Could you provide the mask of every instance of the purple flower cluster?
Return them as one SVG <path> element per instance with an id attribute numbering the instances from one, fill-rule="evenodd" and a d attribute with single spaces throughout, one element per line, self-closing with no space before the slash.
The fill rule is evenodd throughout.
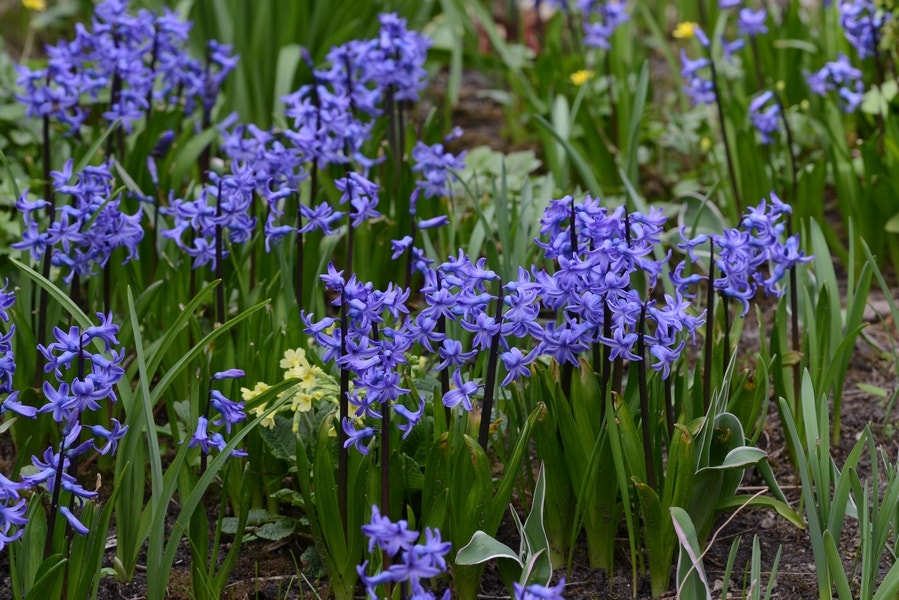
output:
<path id="1" fill-rule="evenodd" d="M 749 8 L 741 8 L 738 14 L 737 27 L 739 34 L 751 38 L 769 32 L 765 23 L 767 18 L 767 12 L 763 7 L 757 10 L 753 10 Z"/>
<path id="2" fill-rule="evenodd" d="M 18 494 L 26 485 L 22 483 L 15 483 L 0 473 L 0 551 L 9 543 L 21 537 L 24 531 L 21 527 L 26 523 L 27 501 Z M 17 400 L 18 392 L 12 390 L 12 381 L 16 366 L 11 341 L 15 331 L 15 325 L 11 324 L 6 334 L 0 333 L 0 400 L 0 415 L 9 410 L 32 418 L 37 413 L 34 408 L 21 405 Z M 0 291 L 0 322 L 8 324 L 10 320 L 8 312 L 15 302 L 15 292 L 6 292 L 8 281 Z"/>
<path id="3" fill-rule="evenodd" d="M 19 84 L 25 91 L 16 98 L 25 105 L 29 116 L 50 117 L 65 125 L 69 134 L 76 133 L 89 114 L 88 104 L 97 104 L 101 90 L 111 89 L 111 103 L 102 116 L 109 123 L 120 120 L 127 131 L 131 131 L 134 123 L 148 113 L 153 103 L 172 105 L 184 103 L 185 112 L 191 113 L 198 103 L 210 110 L 224 79 L 236 65 L 236 57 L 232 56 L 230 47 L 211 41 L 207 48 L 206 64 L 188 57 L 187 42 L 190 23 L 182 22 L 177 14 L 165 9 L 161 14 L 141 9 L 136 16 L 127 13 L 127 0 L 105 0 L 96 6 L 91 28 L 77 24 L 75 39 L 47 47 L 48 63 L 45 69 L 33 70 L 18 65 Z"/>
<path id="4" fill-rule="evenodd" d="M 711 239 L 715 249 L 715 266 L 720 276 L 715 278 L 713 284 L 716 290 L 726 297 L 738 299 L 742 306 L 742 316 L 746 313 L 758 287 L 762 287 L 768 295 L 779 297 L 784 294 L 779 284 L 789 268 L 812 260 L 799 249 L 798 233 L 783 240 L 785 225 L 783 219 L 789 216 L 791 209 L 772 192 L 770 196 L 770 203 L 763 199 L 758 206 L 749 208 L 741 221 L 740 227 L 726 230 L 720 235 L 700 235 L 690 239 L 685 238 L 683 230 L 684 243 L 678 246 L 686 252 L 692 262 L 696 262 L 695 248 Z M 684 270 L 683 262 L 671 277 L 680 292 L 686 294 L 689 286 L 697 282 L 697 278 L 679 279 L 678 275 Z"/>
<path id="5" fill-rule="evenodd" d="M 416 186 L 422 190 L 426 198 L 443 197 L 451 195 L 448 184 L 451 179 L 456 179 L 455 173 L 461 171 L 465 166 L 464 159 L 467 153 L 463 151 L 457 155 L 445 151 L 443 144 L 438 143 L 429 146 L 419 141 L 412 150 L 412 157 L 416 164 L 412 167 L 412 171 L 420 173 L 423 179 L 416 182 Z"/>
<path id="6" fill-rule="evenodd" d="M 411 390 L 401 387 L 400 367 L 407 363 L 406 354 L 415 341 L 401 317 L 409 313 L 404 303 L 408 300 L 409 291 L 390 286 L 385 291 L 375 290 L 371 283 L 359 283 L 354 276 L 345 281 L 342 273 L 329 264 L 328 274 L 321 276 L 327 288 L 335 293 L 334 305 L 342 308 L 346 304 L 347 330 L 344 341 L 344 332 L 340 326 L 329 329 L 337 321 L 329 317 L 315 323 L 312 315 L 303 315 L 306 331 L 325 349 L 324 360 L 333 361 L 354 375 L 354 387 L 348 394 L 348 399 L 357 420 L 365 417 L 380 419 L 383 411 L 392 409 L 406 420 L 397 427 L 407 435 L 423 414 L 424 403 L 421 399 L 413 411 L 397 401 Z M 341 424 L 348 436 L 347 445 L 353 444 L 362 454 L 369 451 L 364 445 L 365 439 L 377 433 L 371 426 L 356 430 L 351 419 Z"/>
<path id="7" fill-rule="evenodd" d="M 618 27 L 629 20 L 629 15 L 626 10 L 626 0 L 608 0 L 604 2 L 599 2 L 595 0 L 581 0 L 578 4 L 584 15 L 584 44 L 588 47 L 599 48 L 605 50 L 610 50 L 610 38 Z"/>
<path id="8" fill-rule="evenodd" d="M 864 99 L 864 85 L 862 79 L 862 72 L 853 66 L 847 56 L 839 54 L 837 60 L 826 63 L 819 71 L 806 75 L 806 81 L 813 92 L 821 96 L 826 96 L 829 91 L 837 90 L 843 110 L 847 113 L 855 112 Z"/>
<path id="9" fill-rule="evenodd" d="M 73 160 L 69 158 L 62 171 L 51 172 L 52 182 L 57 196 L 68 195 L 72 203 L 56 207 L 51 223 L 45 230 L 41 230 L 37 211 L 48 208 L 49 204 L 45 199 L 30 201 L 26 190 L 17 201 L 16 208 L 22 213 L 25 225 L 21 241 L 11 245 L 15 249 L 28 250 L 33 260 L 39 261 L 47 251 L 51 252 L 51 261 L 54 266 L 66 269 L 65 282 L 70 282 L 76 274 L 83 278 L 96 274 L 95 267 L 104 267 L 115 249 L 120 247 L 128 250 L 124 263 L 137 257 L 138 245 L 144 234 L 140 221 L 143 213 L 140 206 L 132 216 L 122 212 L 122 193 L 113 195 L 114 178 L 108 162 L 98 166 L 87 166 L 81 173 L 73 174 Z"/>
<path id="10" fill-rule="evenodd" d="M 0 331 L 0 397 L 7 396 L 0 404 L 0 414 L 10 409 L 15 411 L 17 392 L 13 391 L 13 379 L 16 368 L 14 355 L 11 341 L 15 332 L 15 324 L 11 324 L 8 331 L 4 334 Z M 6 290 L 9 285 L 7 280 L 5 284 L 0 290 L 0 322 L 9 324 L 10 318 L 8 312 L 15 302 L 15 295 L 13 291 L 7 292 Z"/>
<path id="11" fill-rule="evenodd" d="M 684 80 L 683 90 L 695 106 L 713 104 L 715 101 L 715 96 L 714 85 L 710 77 L 703 74 L 710 66 L 709 59 L 704 57 L 694 60 L 689 59 L 685 51 L 681 49 L 681 62 L 682 66 L 681 75 Z"/>
<path id="12" fill-rule="evenodd" d="M 757 96 L 751 101 L 748 109 L 750 121 L 759 133 L 763 144 L 770 144 L 774 142 L 773 134 L 779 131 L 780 123 L 780 115 L 781 111 L 780 106 L 775 99 L 773 94 L 770 90 L 762 93 Z"/>
<path id="13" fill-rule="evenodd" d="M 859 58 L 863 59 L 876 54 L 882 28 L 884 24 L 889 17 L 890 13 L 879 10 L 873 0 L 842 0 L 839 5 L 840 23 L 843 28 L 846 39 L 857 51 Z"/>
<path id="14" fill-rule="evenodd" d="M 694 338 L 695 331 L 703 322 L 703 317 L 690 314 L 689 305 L 679 294 L 673 298 L 666 295 L 664 306 L 658 306 L 654 300 L 644 300 L 630 285 L 632 275 L 639 272 L 645 276 L 649 288 L 654 288 L 667 258 L 660 262 L 651 257 L 659 243 L 666 217 L 658 210 L 651 210 L 649 214 L 635 213 L 627 214 L 622 207 L 610 212 L 589 196 L 582 203 L 573 207 L 577 236 L 572 236 L 570 226 L 573 198 L 569 197 L 551 203 L 544 217 L 541 233 L 550 237 L 549 242 L 537 242 L 545 249 L 547 258 L 557 259 L 558 268 L 551 276 L 544 271 L 534 271 L 534 278 L 542 305 L 554 312 L 562 312 L 564 319 L 560 324 L 549 323 L 537 336 L 541 353 L 552 355 L 558 362 L 578 363 L 578 355 L 594 343 L 600 343 L 610 348 L 610 358 L 641 359 L 634 350 L 641 331 L 655 361 L 650 365 L 666 379 L 683 349 L 685 337 Z M 646 317 L 643 330 L 638 329 L 643 312 Z M 572 251 L 572 240 L 576 242 L 577 252 Z"/>
<path id="15" fill-rule="evenodd" d="M 45 358 L 45 371 L 54 373 L 56 386 L 45 380 L 42 392 L 47 401 L 39 410 L 16 402 L 14 391 L 4 402 L 1 411 L 12 410 L 21 415 L 33 418 L 39 413 L 49 413 L 61 427 L 61 440 L 57 449 L 49 446 L 40 457 L 32 456 L 31 461 L 35 471 L 17 484 L 0 475 L 0 548 L 22 535 L 22 530 L 14 528 L 24 526 L 27 501 L 18 495 L 21 490 L 42 486 L 53 495 L 52 508 L 64 516 L 75 531 L 82 535 L 88 533 L 87 528 L 60 498 L 63 491 L 80 504 L 96 496 L 97 492 L 84 489 L 78 482 L 70 468 L 74 459 L 92 450 L 102 454 L 113 454 L 128 428 L 112 418 L 109 428 L 99 425 L 82 425 L 82 417 L 87 412 L 99 413 L 106 410 L 105 401 L 116 402 L 114 387 L 124 374 L 121 364 L 125 352 L 112 348 L 118 345 L 118 328 L 111 320 L 111 315 L 98 314 L 99 324 L 82 329 L 74 325 L 67 332 L 55 327 L 53 333 L 55 341 L 46 346 L 39 345 L 38 349 Z M 0 292 L 0 306 L 11 306 L 10 294 Z M 104 348 L 99 353 L 89 349 L 99 343 Z"/>
<path id="16" fill-rule="evenodd" d="M 543 586 L 539 584 L 535 584 L 524 586 L 517 582 L 513 582 L 514 600 L 562 600 L 565 583 L 564 577 L 554 586 Z"/>
<path id="17" fill-rule="evenodd" d="M 369 552 L 373 552 L 376 547 L 385 552 L 393 559 L 391 564 L 386 571 L 370 576 L 366 573 L 368 561 L 357 567 L 357 572 L 365 585 L 369 598 L 373 600 L 377 598 L 376 588 L 381 585 L 391 583 L 409 583 L 412 598 L 435 600 L 435 595 L 422 586 L 421 580 L 431 578 L 445 572 L 447 567 L 445 558 L 451 548 L 451 543 L 441 541 L 441 535 L 438 529 L 425 528 L 423 543 L 415 544 L 420 536 L 419 532 L 409 530 L 407 520 L 401 520 L 395 523 L 385 516 L 380 515 L 379 507 L 372 505 L 372 522 L 362 526 L 362 531 L 369 539 Z M 447 589 L 441 600 L 448 600 L 450 596 Z"/>
<path id="18" fill-rule="evenodd" d="M 161 213 L 173 217 L 173 227 L 162 232 L 163 237 L 171 239 L 186 253 L 193 258 L 193 268 L 209 264 L 214 269 L 217 263 L 216 232 L 219 227 L 231 244 L 241 244 L 251 239 L 257 221 L 250 213 L 256 187 L 255 171 L 246 163 L 234 163 L 229 174 L 221 176 L 214 173 L 210 174 L 211 183 L 202 190 L 197 199 L 192 201 L 170 198 L 169 206 L 160 209 Z M 224 247 L 220 250 L 222 259 L 230 254 Z M 187 242 L 184 233 L 189 233 Z"/>
<path id="19" fill-rule="evenodd" d="M 424 35 L 407 30 L 406 21 L 395 14 L 382 14 L 379 18 L 381 25 L 378 37 L 368 40 L 355 40 L 331 49 L 326 57 L 330 65 L 325 69 L 314 69 L 314 82 L 281 99 L 286 107 L 285 115 L 293 121 L 293 129 L 284 133 L 304 155 L 306 160 L 315 162 L 321 167 L 331 164 L 345 164 L 351 159 L 367 167 L 374 163 L 361 152 L 363 143 L 370 138 L 372 123 L 370 119 L 381 113 L 381 106 L 389 91 L 397 101 L 415 101 L 425 82 L 424 60 L 432 41 Z"/>
<path id="20" fill-rule="evenodd" d="M 204 414 L 198 417 L 198 422 L 189 442 L 189 447 L 199 447 L 203 454 L 210 454 L 213 448 L 221 452 L 226 448 L 227 444 L 222 432 L 209 432 L 209 425 L 223 426 L 229 435 L 233 426 L 245 420 L 244 403 L 231 401 L 219 391 L 210 389 L 208 402 Z M 215 381 L 242 378 L 245 374 L 243 370 L 237 369 L 229 369 L 225 371 L 215 373 L 210 380 L 210 386 Z M 235 449 L 231 452 L 232 456 L 246 456 L 246 452 Z M 219 416 L 210 421 L 209 417 L 213 408 Z"/>
<path id="21" fill-rule="evenodd" d="M 308 165 L 321 170 L 330 165 L 349 165 L 352 161 L 364 168 L 363 173 L 349 173 L 337 183 L 351 208 L 350 215 L 355 228 L 367 219 L 377 217 L 375 186 L 368 181 L 367 170 L 379 161 L 363 154 L 363 146 L 371 137 L 373 119 L 382 113 L 382 106 L 389 91 L 396 101 L 414 101 L 425 84 L 424 60 L 431 43 L 427 37 L 407 30 L 405 21 L 394 14 L 381 14 L 379 36 L 369 40 L 357 40 L 332 48 L 326 56 L 328 66 L 313 70 L 313 82 L 282 98 L 290 128 L 278 133 L 262 131 L 251 125 L 236 125 L 231 133 L 222 128 L 224 137 L 223 150 L 230 160 L 253 165 L 256 194 L 265 199 L 268 209 L 264 230 L 267 250 L 289 235 L 319 230 L 327 234 L 333 233 L 332 226 L 346 214 L 325 203 L 314 206 L 299 206 L 300 215 L 306 223 L 298 229 L 284 222 L 284 199 L 298 191 L 300 182 L 307 176 Z M 449 156 L 427 162 L 425 175 L 430 186 L 435 186 L 439 175 L 431 175 L 431 171 L 444 168 L 440 184 L 445 188 L 446 168 L 456 168 L 456 163 L 447 163 Z"/>

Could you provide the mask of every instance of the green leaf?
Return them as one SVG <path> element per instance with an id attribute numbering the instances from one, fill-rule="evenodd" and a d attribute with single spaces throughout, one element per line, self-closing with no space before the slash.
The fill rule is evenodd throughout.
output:
<path id="1" fill-rule="evenodd" d="M 276 541 L 284 539 L 291 536 L 295 531 L 295 523 L 293 519 L 287 518 L 281 518 L 272 522 L 264 524 L 254 532 L 257 537 L 272 541 Z"/>
<path id="2" fill-rule="evenodd" d="M 724 461 L 718 465 L 711 465 L 700 470 L 718 470 L 749 467 L 757 463 L 767 457 L 767 453 L 758 448 L 749 446 L 740 446 L 729 451 L 725 457 Z"/>
<path id="3" fill-rule="evenodd" d="M 706 598 L 711 600 L 711 593 L 702 561 L 700 546 L 693 523 L 688 513 L 680 507 L 671 507 L 670 510 L 676 534 L 681 545 L 681 550 L 678 561 L 677 573 L 678 591 L 691 587 L 694 594 L 680 595 L 682 597 L 696 598 L 697 589 L 704 589 Z M 703 584 L 701 588 L 695 584 L 696 578 Z M 686 585 L 683 581 L 688 578 Z M 688 561 L 684 561 L 685 555 Z M 690 580 L 694 580 L 692 584 Z"/>
<path id="4" fill-rule="evenodd" d="M 462 565 L 471 565 L 480 564 L 492 559 L 506 558 L 515 561 L 520 567 L 524 567 L 517 553 L 506 545 L 500 542 L 484 532 L 478 529 L 474 534 L 468 544 L 459 550 L 455 558 L 455 563 Z"/>
<path id="5" fill-rule="evenodd" d="M 276 459 L 295 462 L 296 458 L 296 452 L 297 434 L 293 431 L 292 420 L 284 417 L 277 417 L 273 428 L 262 427 L 259 431 L 260 435 L 266 447 Z"/>
<path id="6" fill-rule="evenodd" d="M 856 387 L 868 394 L 881 398 L 885 398 L 889 395 L 888 391 L 880 387 L 870 384 L 860 382 L 856 383 Z"/>

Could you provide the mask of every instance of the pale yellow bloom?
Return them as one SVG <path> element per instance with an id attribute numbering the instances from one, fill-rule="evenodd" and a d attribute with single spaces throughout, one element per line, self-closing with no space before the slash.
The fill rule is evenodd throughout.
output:
<path id="1" fill-rule="evenodd" d="M 700 141 L 700 147 L 703 152 L 708 152 L 711 148 L 712 144 L 710 139 L 707 137 L 703 137 Z"/>
<path id="2" fill-rule="evenodd" d="M 27 9 L 40 12 L 43 12 L 47 10 L 47 8 L 45 0 L 22 0 L 22 5 Z"/>
<path id="3" fill-rule="evenodd" d="M 691 22 L 680 22 L 672 33 L 673 37 L 679 39 L 689 39 L 695 35 L 695 30 L 698 26 L 698 24 Z"/>
<path id="4" fill-rule="evenodd" d="M 273 411 L 266 416 L 260 423 L 262 426 L 271 429 L 275 428 L 275 412 Z M 266 410 L 266 405 L 262 405 L 253 409 L 253 414 L 257 417 L 261 416 Z"/>
<path id="5" fill-rule="evenodd" d="M 304 392 L 299 392 L 293 396 L 291 409 L 295 412 L 308 412 L 312 407 L 313 396 Z"/>
<path id="6" fill-rule="evenodd" d="M 577 86 L 581 86 L 589 80 L 593 78 L 595 75 L 594 71 L 590 70 L 580 70 L 571 74 L 570 79 L 571 83 Z"/>
<path id="7" fill-rule="evenodd" d="M 297 366 L 305 365 L 308 366 L 308 362 L 305 355 L 305 350 L 301 347 L 296 349 L 289 349 L 284 352 L 284 357 L 279 364 L 280 368 L 287 370 Z"/>
<path id="8" fill-rule="evenodd" d="M 293 365 L 284 372 L 284 379 L 296 379 L 305 380 L 311 373 L 310 365 L 306 364 Z"/>
<path id="9" fill-rule="evenodd" d="M 257 382 L 253 389 L 243 387 L 241 388 L 242 400 L 247 401 L 252 400 L 270 388 L 270 386 L 264 382 Z"/>

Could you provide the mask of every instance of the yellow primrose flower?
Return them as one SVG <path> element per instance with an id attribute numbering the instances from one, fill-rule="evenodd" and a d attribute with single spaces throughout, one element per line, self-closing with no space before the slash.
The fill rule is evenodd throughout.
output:
<path id="1" fill-rule="evenodd" d="M 304 365 L 300 364 L 292 366 L 284 372 L 284 379 L 297 379 L 304 380 L 308 376 L 311 371 L 310 367 L 308 363 Z"/>
<path id="2" fill-rule="evenodd" d="M 571 83 L 577 86 L 581 86 L 587 81 L 593 78 L 595 74 L 593 70 L 580 70 L 571 74 L 570 79 Z"/>
<path id="3" fill-rule="evenodd" d="M 47 8 L 45 0 L 22 0 L 22 5 L 27 9 L 40 12 L 43 12 L 47 10 Z"/>
<path id="4" fill-rule="evenodd" d="M 295 412 L 308 412 L 312 407 L 312 402 L 313 396 L 303 392 L 299 392 L 293 396 L 292 403 L 292 410 Z"/>
<path id="5" fill-rule="evenodd" d="M 276 410 L 264 417 L 260 424 L 264 427 L 271 429 L 275 428 L 275 418 Z M 253 409 L 253 414 L 257 417 L 261 416 L 266 410 L 266 405 L 262 405 Z"/>
<path id="6" fill-rule="evenodd" d="M 681 39 L 689 39 L 695 35 L 695 29 L 699 26 L 693 22 L 682 22 L 677 25 L 672 34 L 674 38 Z"/>
<path id="7" fill-rule="evenodd" d="M 241 388 L 242 400 L 247 401 L 252 400 L 270 388 L 270 386 L 264 382 L 257 382 L 253 389 L 243 387 Z"/>
<path id="8" fill-rule="evenodd" d="M 284 357 L 279 364 L 280 368 L 285 369 L 290 369 L 293 367 L 304 365 L 308 366 L 308 362 L 305 356 L 305 350 L 301 347 L 296 349 L 289 349 L 284 352 Z"/>

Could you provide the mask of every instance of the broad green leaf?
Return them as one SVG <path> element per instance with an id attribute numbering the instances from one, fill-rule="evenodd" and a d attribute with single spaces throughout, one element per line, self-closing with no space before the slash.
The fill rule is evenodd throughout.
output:
<path id="1" fill-rule="evenodd" d="M 483 563 L 491 559 L 506 558 L 515 561 L 519 566 L 523 568 L 523 564 L 517 553 L 506 545 L 500 542 L 481 530 L 477 530 L 474 534 L 468 544 L 459 550 L 455 558 L 455 563 L 463 565 L 473 565 Z"/>

